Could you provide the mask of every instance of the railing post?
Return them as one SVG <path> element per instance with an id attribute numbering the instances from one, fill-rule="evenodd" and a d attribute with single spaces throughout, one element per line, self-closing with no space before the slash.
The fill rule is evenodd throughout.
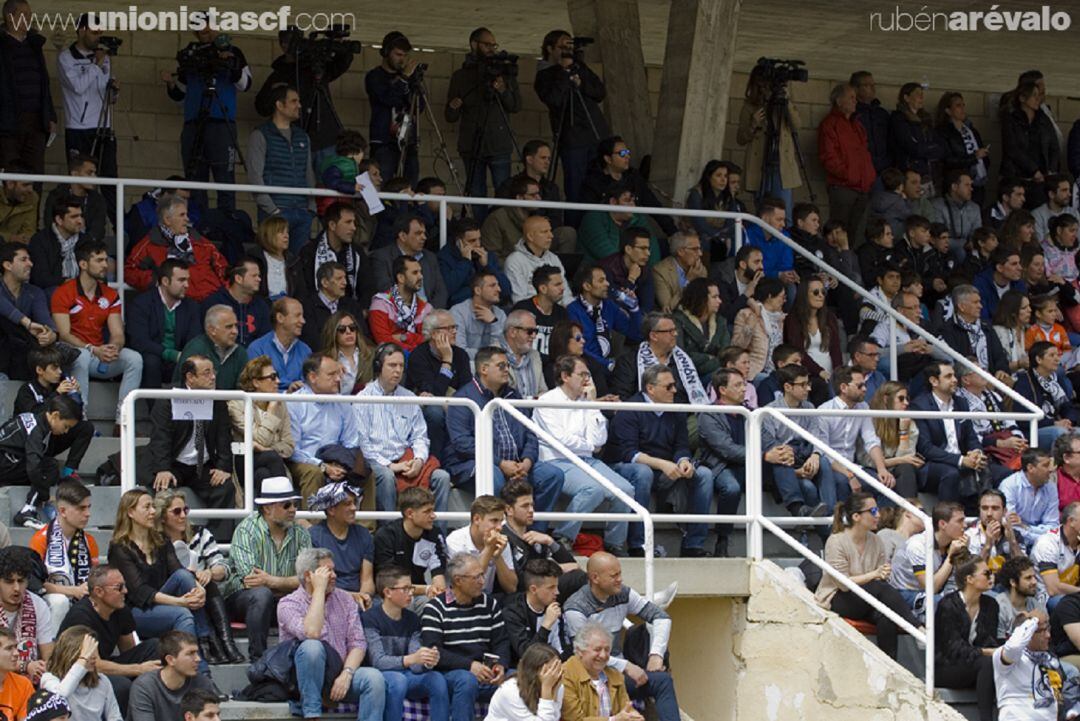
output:
<path id="1" fill-rule="evenodd" d="M 447 232 L 447 216 L 446 212 L 448 205 L 445 200 L 439 200 L 439 228 L 440 238 L 439 247 L 442 248 L 448 243 Z"/>
<path id="2" fill-rule="evenodd" d="M 1030 421 L 1030 440 L 1029 445 L 1033 448 L 1037 448 L 1039 444 L 1039 430 L 1038 419 L 1034 418 Z"/>
<path id="3" fill-rule="evenodd" d="M 890 378 L 893 382 L 898 380 L 898 359 L 897 336 L 897 323 L 895 317 L 890 316 L 890 340 L 889 347 L 890 369 Z"/>
<path id="4" fill-rule="evenodd" d="M 124 293 L 124 282 L 125 242 L 124 238 L 125 224 L 123 203 L 124 199 L 124 184 L 121 180 L 115 187 L 116 219 L 114 226 L 116 237 L 116 273 L 117 291 L 122 301 Z M 122 318 L 126 317 L 126 305 L 121 303 Z"/>
<path id="5" fill-rule="evenodd" d="M 762 484 L 761 416 L 760 410 L 754 410 L 750 414 L 746 439 L 746 461 L 745 465 L 746 475 L 746 513 L 751 519 L 747 526 L 747 555 L 756 562 L 763 559 L 763 534 L 761 519 L 763 515 Z"/>
<path id="6" fill-rule="evenodd" d="M 935 682 L 934 672 L 935 652 L 935 645 L 934 628 L 935 624 L 934 573 L 933 564 L 929 562 L 924 577 L 926 598 L 925 603 L 925 618 L 924 627 L 926 636 L 925 651 L 926 674 L 925 679 L 927 697 L 933 698 Z M 925 558 L 934 559 L 935 534 L 925 533 Z"/>
<path id="7" fill-rule="evenodd" d="M 253 423 L 254 408 L 252 399 L 249 395 L 245 395 L 244 403 L 244 510 L 249 514 L 254 512 L 253 496 L 254 492 Z M 307 499 L 302 499 L 305 503 Z"/>
<path id="8" fill-rule="evenodd" d="M 743 243 L 743 224 L 741 218 L 736 218 L 735 222 L 732 255 L 734 256 L 739 250 Z"/>
<path id="9" fill-rule="evenodd" d="M 477 495 L 494 494 L 493 481 L 494 456 L 493 445 L 493 423 L 492 416 L 497 406 L 489 402 L 479 414 L 474 414 L 476 450 L 475 455 L 475 485 Z"/>
<path id="10" fill-rule="evenodd" d="M 121 429 L 121 472 L 120 482 L 121 492 L 125 492 L 135 486 L 134 482 L 129 483 L 128 478 L 134 479 L 135 463 L 135 420 L 134 405 L 138 391 L 128 393 L 121 405 L 120 423 Z"/>

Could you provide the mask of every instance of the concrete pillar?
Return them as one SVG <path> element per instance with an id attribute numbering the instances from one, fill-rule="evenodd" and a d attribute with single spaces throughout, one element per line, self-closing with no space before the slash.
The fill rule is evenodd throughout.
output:
<path id="1" fill-rule="evenodd" d="M 731 87 L 739 11 L 743 0 L 679 0 L 671 5 L 658 111 L 652 146 L 666 151 L 654 155 L 650 180 L 681 203 L 687 191 L 697 180 L 705 161 L 722 154 L 730 98 L 741 96 L 741 89 Z"/>
<path id="2" fill-rule="evenodd" d="M 651 151 L 653 136 L 646 72 L 642 47 L 638 0 L 568 0 L 568 8 L 573 31 L 576 35 L 594 37 L 597 43 L 588 48 L 586 57 L 591 67 L 602 63 L 607 95 L 605 103 L 606 114 L 613 132 L 623 137 L 638 160 Z M 684 0 L 679 0 L 672 5 L 680 5 Z"/>

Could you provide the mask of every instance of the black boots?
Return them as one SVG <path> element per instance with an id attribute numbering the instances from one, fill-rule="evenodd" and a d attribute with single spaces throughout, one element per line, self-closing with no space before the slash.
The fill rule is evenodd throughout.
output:
<path id="1" fill-rule="evenodd" d="M 246 662 L 244 655 L 240 652 L 234 641 L 224 599 L 219 594 L 207 595 L 206 607 L 211 623 L 217 636 L 211 639 L 211 645 L 217 647 L 222 659 L 221 663 L 228 663 L 237 664 Z"/>
<path id="2" fill-rule="evenodd" d="M 219 645 L 215 643 L 216 639 L 211 636 L 207 637 L 202 637 L 198 639 L 198 644 L 200 656 L 210 665 L 219 665 L 227 662 L 226 658 L 220 654 Z"/>

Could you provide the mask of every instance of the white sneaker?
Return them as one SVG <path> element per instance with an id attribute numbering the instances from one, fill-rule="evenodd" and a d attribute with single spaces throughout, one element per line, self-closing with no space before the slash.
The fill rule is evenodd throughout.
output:
<path id="1" fill-rule="evenodd" d="M 662 609 L 667 609 L 673 601 L 677 593 L 678 581 L 674 581 L 664 589 L 654 592 L 652 602 Z"/>

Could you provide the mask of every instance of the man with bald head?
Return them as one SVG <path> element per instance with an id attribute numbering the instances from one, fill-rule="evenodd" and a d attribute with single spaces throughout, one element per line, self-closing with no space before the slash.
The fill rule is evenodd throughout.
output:
<path id="1" fill-rule="evenodd" d="M 248 360 L 248 353 L 244 346 L 237 343 L 238 333 L 238 321 L 235 313 L 229 305 L 220 304 L 208 307 L 204 319 L 204 333 L 194 338 L 185 345 L 177 365 L 177 369 L 173 379 L 175 383 L 180 383 L 179 368 L 187 358 L 193 355 L 201 355 L 209 358 L 214 365 L 217 376 L 217 390 L 235 390 L 242 370 Z"/>
<path id="2" fill-rule="evenodd" d="M 653 697 L 660 721 L 680 721 L 679 708 L 672 678 L 666 668 L 664 659 L 671 633 L 672 622 L 667 613 L 622 583 L 620 559 L 606 552 L 598 552 L 591 556 L 587 565 L 588 585 L 584 586 L 567 599 L 563 607 L 564 619 L 572 637 L 588 622 L 597 622 L 613 635 L 611 655 L 607 665 L 625 673 L 628 693 L 634 699 Z M 626 659 L 622 654 L 623 634 L 623 623 L 630 614 L 652 625 L 648 659 L 644 668 Z"/>
<path id="3" fill-rule="evenodd" d="M 505 260 L 505 271 L 511 285 L 513 302 L 517 303 L 534 295 L 533 275 L 537 268 L 544 265 L 554 266 L 565 276 L 565 270 L 560 259 L 551 249 L 554 237 L 550 221 L 544 216 L 534 215 L 526 218 L 523 225 L 522 237 L 516 244 L 513 252 Z M 567 306 L 573 299 L 572 292 L 568 286 L 564 289 L 562 304 Z"/>

